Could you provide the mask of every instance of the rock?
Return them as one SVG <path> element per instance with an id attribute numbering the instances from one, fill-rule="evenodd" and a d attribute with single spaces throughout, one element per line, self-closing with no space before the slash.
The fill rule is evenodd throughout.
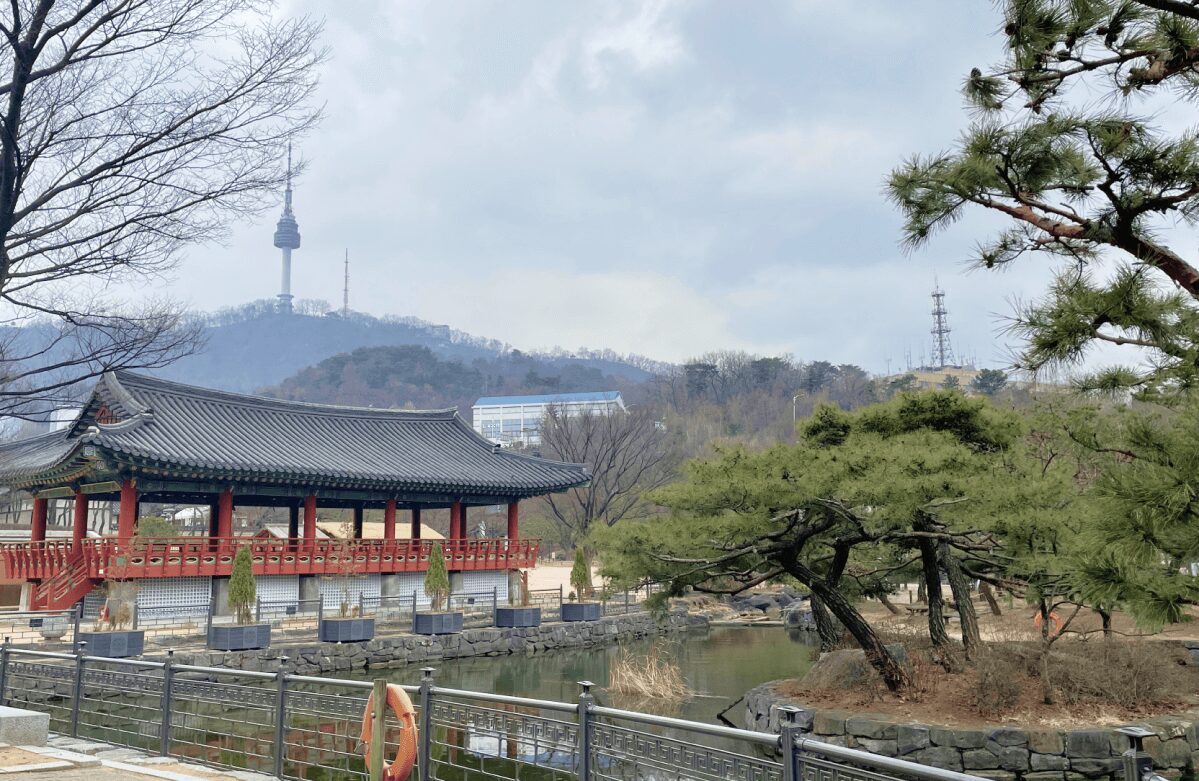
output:
<path id="1" fill-rule="evenodd" d="M 852 716 L 846 720 L 845 729 L 848 734 L 860 737 L 879 740 L 896 740 L 897 725 L 888 721 L 884 717 Z"/>
<path id="2" fill-rule="evenodd" d="M 838 736 L 846 734 L 846 724 L 847 714 L 836 711 L 817 711 L 813 717 L 812 732 L 819 736 Z"/>
<path id="3" fill-rule="evenodd" d="M 1191 760 L 1191 747 L 1184 738 L 1178 738 L 1163 740 L 1157 736 L 1146 738 L 1143 742 L 1144 751 L 1153 759 L 1155 768 L 1186 768 Z"/>
<path id="4" fill-rule="evenodd" d="M 999 768 L 999 758 L 986 749 L 970 749 L 962 752 L 963 765 L 966 770 L 987 769 L 995 769 Z"/>
<path id="5" fill-rule="evenodd" d="M 988 740 L 993 741 L 1001 746 L 1025 746 L 1029 745 L 1029 737 L 1027 733 L 1021 730 L 1010 728 L 1000 728 L 989 731 L 986 735 Z"/>
<path id="6" fill-rule="evenodd" d="M 962 757 L 958 750 L 947 747 L 929 747 L 914 753 L 911 757 L 922 764 L 949 770 L 962 771 Z"/>
<path id="7" fill-rule="evenodd" d="M 861 738 L 859 737 L 857 741 L 859 747 L 872 753 L 890 757 L 897 756 L 897 740 Z"/>
<path id="8" fill-rule="evenodd" d="M 1060 732 L 1049 730 L 1037 730 L 1028 732 L 1028 745 L 1031 751 L 1041 754 L 1054 754 L 1061 755 L 1064 751 L 1064 743 Z"/>
<path id="9" fill-rule="evenodd" d="M 1030 753 L 1026 748 L 1015 746 L 1000 746 L 992 741 L 988 741 L 987 750 L 996 755 L 999 761 L 999 765 L 1002 769 L 1014 771 L 1024 771 L 1029 769 L 1030 763 Z"/>
<path id="10" fill-rule="evenodd" d="M 956 730 L 945 728 L 930 728 L 930 738 L 933 745 L 954 747 L 964 749 L 980 749 L 984 747 L 986 741 L 985 734 L 978 730 Z"/>
<path id="11" fill-rule="evenodd" d="M 1030 755 L 1030 766 L 1033 771 L 1066 770 L 1069 768 L 1069 761 L 1066 757 L 1059 755 L 1034 753 Z"/>
<path id="12" fill-rule="evenodd" d="M 1066 733 L 1066 754 L 1072 758 L 1103 758 L 1112 756 L 1112 747 L 1109 732 L 1100 730 L 1077 730 Z"/>
<path id="13" fill-rule="evenodd" d="M 775 607 L 775 602 L 770 596 L 763 594 L 754 594 L 746 600 L 749 606 L 758 610 L 763 611 L 770 607 Z"/>
<path id="14" fill-rule="evenodd" d="M 1080 758 L 1070 757 L 1070 769 L 1076 773 L 1080 773 L 1088 778 L 1093 778 L 1121 771 L 1123 762 L 1118 758 Z"/>
<path id="15" fill-rule="evenodd" d="M 803 679 L 805 685 L 813 688 L 826 689 L 840 689 L 851 688 L 875 677 L 877 673 L 867 662 L 863 651 L 846 649 L 824 653 L 811 667 Z M 909 662 L 905 647 L 898 644 L 891 644 L 886 647 L 902 666 L 908 666 Z"/>
<path id="16" fill-rule="evenodd" d="M 898 755 L 904 755 L 930 746 L 930 739 L 929 728 L 921 725 L 898 725 L 896 733 Z"/>
<path id="17" fill-rule="evenodd" d="M 1064 781 L 1065 773 L 1059 770 L 1057 771 L 1041 771 L 1022 774 L 1023 781 Z"/>

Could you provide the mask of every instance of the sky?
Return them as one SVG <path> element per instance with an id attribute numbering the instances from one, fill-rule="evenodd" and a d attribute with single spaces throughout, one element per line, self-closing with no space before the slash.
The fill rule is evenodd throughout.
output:
<path id="1" fill-rule="evenodd" d="M 985 0 L 808 0 L 737 2 L 616 1 L 426 2 L 386 0 L 284 0 L 278 12 L 323 17 L 330 57 L 321 74 L 326 117 L 296 150 L 309 163 L 293 197 L 304 245 L 293 255 L 293 294 L 341 304 L 343 252 L 350 251 L 350 308 L 378 315 L 411 315 L 526 348 L 608 348 L 676 362 L 718 348 L 858 364 L 874 372 L 896 371 L 929 352 L 934 281 L 945 290 L 955 351 L 982 366 L 1004 366 L 1011 358 L 1001 323 L 1014 301 L 1036 297 L 1050 275 L 1045 261 L 1032 259 L 1002 273 L 969 271 L 964 264 L 974 245 L 1000 223 L 975 214 L 913 254 L 900 248 L 900 216 L 883 198 L 883 179 L 905 156 L 947 149 L 969 122 L 958 89 L 968 69 L 1000 60 L 999 12 Z M 224 246 L 195 246 L 163 289 L 199 309 L 209 310 L 277 294 L 281 260 L 271 244 L 277 208 L 235 229 Z"/>

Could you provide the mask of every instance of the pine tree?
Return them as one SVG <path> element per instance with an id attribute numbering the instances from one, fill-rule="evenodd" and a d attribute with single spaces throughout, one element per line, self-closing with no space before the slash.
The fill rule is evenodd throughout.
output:
<path id="1" fill-rule="evenodd" d="M 980 246 L 975 262 L 983 269 L 1001 268 L 1035 252 L 1058 257 L 1062 267 L 1044 296 L 1017 307 L 1012 329 L 1027 341 L 1017 367 L 1033 371 L 1074 367 L 1098 345 L 1118 345 L 1121 361 L 1075 379 L 1080 390 L 1138 393 L 1142 398 L 1168 399 L 1199 382 L 1199 259 L 1169 245 L 1172 228 L 1199 223 L 1199 135 L 1193 130 L 1166 132 L 1144 120 L 1134 100 L 1168 91 L 1177 115 L 1151 107 L 1162 123 L 1177 127 L 1190 122 L 1198 92 L 1192 89 L 1199 60 L 1199 6 L 1156 0 L 1005 0 L 1006 60 L 988 73 L 976 67 L 965 81 L 964 91 L 978 116 L 951 153 L 912 157 L 891 173 L 887 194 L 905 215 L 904 241 L 918 247 L 973 208 L 995 211 L 1011 220 L 1011 226 Z M 1116 99 L 1095 100 L 1105 90 Z"/>
<path id="2" fill-rule="evenodd" d="M 574 561 L 570 575 L 570 583 L 578 601 L 582 602 L 591 592 L 591 580 L 590 567 L 583 550 L 579 547 L 575 553 Z"/>
<path id="3" fill-rule="evenodd" d="M 251 606 L 256 602 L 256 582 L 253 574 L 251 553 L 247 546 L 241 546 L 235 557 L 228 587 L 227 605 L 234 613 L 238 623 L 244 625 L 249 624 L 252 619 Z"/>
<path id="4" fill-rule="evenodd" d="M 434 544 L 431 550 L 428 567 L 425 578 L 424 585 L 426 593 L 430 598 L 434 612 L 441 611 L 444 602 L 450 591 L 449 577 L 443 550 L 441 545 Z"/>

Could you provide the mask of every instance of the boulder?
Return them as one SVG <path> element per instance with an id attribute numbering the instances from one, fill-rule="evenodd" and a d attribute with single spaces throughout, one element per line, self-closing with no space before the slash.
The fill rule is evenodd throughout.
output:
<path id="1" fill-rule="evenodd" d="M 822 689 L 843 689 L 862 684 L 878 674 L 867 662 L 863 650 L 837 650 L 822 654 L 809 670 L 802 680 L 805 686 Z M 898 644 L 887 645 L 888 649 L 901 665 L 908 666 L 909 660 L 905 648 Z"/>

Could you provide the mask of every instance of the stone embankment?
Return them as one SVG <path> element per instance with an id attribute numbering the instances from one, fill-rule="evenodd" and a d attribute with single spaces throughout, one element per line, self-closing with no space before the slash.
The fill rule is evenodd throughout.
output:
<path id="1" fill-rule="evenodd" d="M 402 635 L 383 637 L 360 643 L 309 643 L 289 645 L 280 644 L 267 649 L 235 652 L 203 651 L 178 651 L 174 658 L 179 663 L 230 669 L 273 672 L 278 669 L 280 657 L 287 655 L 291 672 L 310 675 L 431 663 L 444 659 L 515 654 L 531 654 L 550 650 L 582 647 L 621 642 L 656 634 L 706 628 L 708 618 L 676 609 L 659 618 L 649 613 L 607 617 L 594 622 L 551 623 L 534 628 L 488 628 L 468 629 L 456 634 L 432 636 Z M 161 656 L 147 656 L 161 661 Z"/>
<path id="2" fill-rule="evenodd" d="M 894 721 L 884 716 L 804 708 L 803 704 L 776 691 L 779 680 L 754 687 L 744 697 L 747 727 L 777 732 L 781 705 L 799 706 L 798 723 L 812 739 L 1001 781 L 1087 781 L 1091 779 L 1122 779 L 1120 754 L 1129 748 L 1129 739 L 1113 729 L 1024 729 L 1007 726 L 964 729 Z M 1199 765 L 1199 712 L 1182 716 L 1156 718 L 1138 723 L 1157 733 L 1144 741 L 1144 747 L 1153 759 L 1156 773 L 1171 779 L 1194 779 Z"/>

